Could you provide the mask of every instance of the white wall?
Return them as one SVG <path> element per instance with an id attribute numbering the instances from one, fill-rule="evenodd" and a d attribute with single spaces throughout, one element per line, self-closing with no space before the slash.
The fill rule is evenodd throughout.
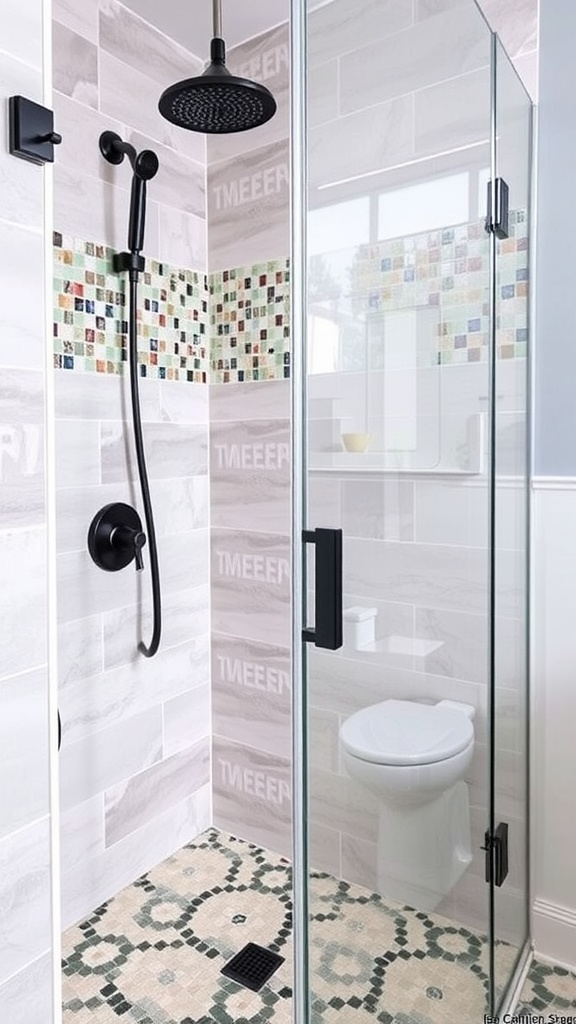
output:
<path id="1" fill-rule="evenodd" d="M 576 815 L 574 792 L 576 777 L 576 632 L 574 628 L 576 608 L 576 547 L 574 529 L 576 518 L 576 428 L 574 394 L 576 375 L 573 286 L 576 269 L 572 242 L 576 212 L 572 185 L 576 154 L 571 124 L 576 86 L 576 73 L 571 46 L 576 30 L 576 8 L 571 0 L 546 0 L 540 6 L 540 103 L 539 107 L 535 365 L 535 484 L 533 508 L 533 771 L 533 930 L 536 953 L 576 968 Z"/>
<path id="2" fill-rule="evenodd" d="M 574 868 L 576 845 L 576 818 L 574 796 L 576 776 L 576 632 L 574 625 L 576 606 L 576 545 L 574 541 L 574 525 L 576 521 L 576 482 L 575 478 L 553 479 L 540 478 L 535 482 L 533 536 L 534 562 L 534 583 L 533 626 L 535 633 L 533 676 L 533 716 L 534 726 L 533 774 L 534 911 L 534 940 L 537 953 L 576 967 L 576 872 Z"/>

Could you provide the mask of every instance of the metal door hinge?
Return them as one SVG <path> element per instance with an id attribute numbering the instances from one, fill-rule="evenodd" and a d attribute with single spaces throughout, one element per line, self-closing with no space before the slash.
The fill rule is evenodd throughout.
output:
<path id="1" fill-rule="evenodd" d="M 508 823 L 501 822 L 497 827 L 492 837 L 488 831 L 485 834 L 485 845 L 480 848 L 486 852 L 486 882 L 491 883 L 498 887 L 502 886 L 508 874 L 509 868 L 508 841 Z"/>
<path id="2" fill-rule="evenodd" d="M 494 233 L 498 239 L 505 239 L 509 237 L 509 187 L 503 178 L 499 177 L 495 179 L 495 209 L 493 212 L 492 201 L 492 181 L 488 181 L 487 192 L 487 214 L 485 224 L 485 229 L 487 233 Z"/>

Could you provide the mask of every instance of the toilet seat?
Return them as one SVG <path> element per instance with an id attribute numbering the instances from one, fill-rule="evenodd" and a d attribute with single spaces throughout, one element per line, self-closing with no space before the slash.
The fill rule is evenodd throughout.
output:
<path id="1" fill-rule="evenodd" d="M 410 701 L 389 700 L 364 708 L 354 714 L 343 723 L 340 733 L 342 742 L 348 753 L 364 761 L 376 764 L 401 766 L 433 764 L 454 757 L 473 743 L 474 737 L 473 725 L 468 717 L 458 711 L 438 705 L 427 705 Z"/>

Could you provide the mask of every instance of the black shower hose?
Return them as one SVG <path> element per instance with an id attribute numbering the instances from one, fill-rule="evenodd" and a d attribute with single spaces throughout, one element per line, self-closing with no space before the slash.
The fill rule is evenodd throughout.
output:
<path id="1" fill-rule="evenodd" d="M 160 643 L 161 633 L 161 596 L 160 577 L 153 510 L 150 493 L 143 440 L 140 404 L 137 347 L 138 271 L 129 271 L 129 363 L 131 399 L 136 456 L 144 509 L 152 580 L 153 612 L 153 631 L 151 640 L 148 646 L 141 640 L 138 645 L 138 651 L 149 659 L 156 654 Z"/>

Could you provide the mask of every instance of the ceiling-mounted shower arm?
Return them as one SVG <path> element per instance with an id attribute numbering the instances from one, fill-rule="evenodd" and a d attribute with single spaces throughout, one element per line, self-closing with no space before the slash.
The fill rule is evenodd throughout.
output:
<path id="1" fill-rule="evenodd" d="M 223 38 L 222 12 L 222 0 L 213 0 L 213 34 L 215 38 Z"/>

